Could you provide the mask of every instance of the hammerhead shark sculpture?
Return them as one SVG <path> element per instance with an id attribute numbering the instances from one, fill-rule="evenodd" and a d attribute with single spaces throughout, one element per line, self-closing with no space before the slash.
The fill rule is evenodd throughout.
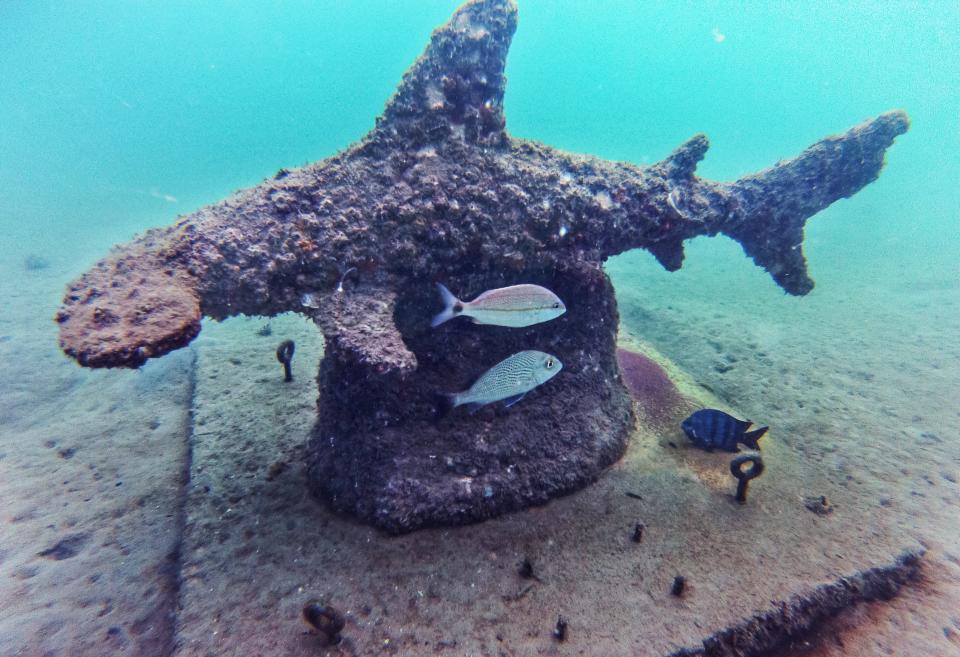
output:
<path id="1" fill-rule="evenodd" d="M 727 234 L 788 293 L 802 296 L 813 288 L 801 247 L 806 220 L 838 199 L 850 196 L 879 176 L 887 147 L 910 125 L 904 112 L 889 112 L 811 146 L 797 157 L 731 183 L 702 180 L 694 171 L 709 147 L 705 135 L 695 135 L 660 163 L 647 167 L 572 154 L 507 134 L 503 110 L 505 58 L 516 26 L 516 8 L 510 0 L 471 0 L 434 33 L 423 55 L 409 69 L 372 130 L 356 144 L 325 160 L 292 171 L 282 170 L 262 184 L 183 217 L 168 228 L 152 230 L 114 251 L 69 286 L 57 316 L 62 350 L 87 367 L 134 367 L 187 344 L 199 333 L 203 316 L 220 319 L 239 314 L 272 315 L 288 311 L 307 313 L 319 324 L 327 341 L 327 359 L 347 377 L 359 367 L 367 380 L 397 375 L 396 381 L 416 381 L 420 354 L 414 346 L 412 323 L 398 303 L 413 286 L 431 289 L 430 281 L 485 274 L 520 281 L 597 269 L 606 258 L 632 249 L 647 248 L 668 271 L 682 266 L 684 240 L 701 235 Z M 606 336 L 593 345 L 617 386 L 614 344 Z M 616 320 L 615 300 L 602 272 L 589 289 L 608 295 L 609 319 Z M 597 467 L 616 458 L 622 449 L 588 457 Z M 555 487 L 562 493 L 596 476 L 596 466 L 569 485 Z M 386 424 L 402 427 L 406 411 L 397 405 Z M 322 404 L 343 404 L 341 380 Z M 353 420 L 340 408 L 340 433 Z M 354 267 L 346 293 L 342 273 Z M 518 498 L 505 506 L 517 508 L 529 500 Z M 465 514 L 478 518 L 496 511 L 485 510 Z M 571 312 L 566 321 L 591 321 Z"/>
<path id="2" fill-rule="evenodd" d="M 372 131 L 357 144 L 331 158 L 295 171 L 281 171 L 271 180 L 183 218 L 170 228 L 153 231 L 116 251 L 70 286 L 58 318 L 64 351 L 88 367 L 136 366 L 188 343 L 199 332 L 201 315 L 220 318 L 241 313 L 269 315 L 302 308 L 301 295 L 333 290 L 343 268 L 356 265 L 371 284 L 389 288 L 394 279 L 474 266 L 477 252 L 492 263 L 517 259 L 599 261 L 634 248 L 648 248 L 669 271 L 682 266 L 684 239 L 721 232 L 731 237 L 789 293 L 803 295 L 812 289 L 801 247 L 806 220 L 838 199 L 850 196 L 878 176 L 886 148 L 909 127 L 904 112 L 890 112 L 814 145 L 794 159 L 729 184 L 697 178 L 694 170 L 709 148 L 706 136 L 696 135 L 662 162 L 647 168 L 568 153 L 507 135 L 503 110 L 505 58 L 516 24 L 515 7 L 507 0 L 479 0 L 466 4 L 433 38 L 425 53 L 409 70 Z"/>

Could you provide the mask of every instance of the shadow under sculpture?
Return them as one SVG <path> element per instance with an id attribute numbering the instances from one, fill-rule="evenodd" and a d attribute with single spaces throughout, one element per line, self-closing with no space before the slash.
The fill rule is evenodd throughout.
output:
<path id="1" fill-rule="evenodd" d="M 507 0 L 470 1 L 433 34 L 427 49 L 409 70 L 372 131 L 356 144 L 329 159 L 276 176 L 120 247 L 69 286 L 58 317 L 62 350 L 87 367 L 135 367 L 189 343 L 199 333 L 201 316 L 220 319 L 239 314 L 273 315 L 294 310 L 314 318 L 327 342 L 319 376 L 319 419 L 308 452 L 311 487 L 335 507 L 393 532 L 475 521 L 542 502 L 585 486 L 622 455 L 633 420 L 632 404 L 619 375 L 615 352 L 618 317 L 612 286 L 600 266 L 608 256 L 645 247 L 671 272 L 682 265 L 684 240 L 700 235 L 728 234 L 789 294 L 804 295 L 813 288 L 801 248 L 805 220 L 838 199 L 848 197 L 879 176 L 886 148 L 909 127 L 904 112 L 890 112 L 814 145 L 794 159 L 731 183 L 710 182 L 694 174 L 709 145 L 703 134 L 693 137 L 660 163 L 647 168 L 570 153 L 507 135 L 503 110 L 505 57 L 516 25 L 516 7 Z M 428 321 L 440 309 L 433 281 L 441 281 L 464 300 L 490 288 L 519 283 L 538 283 L 556 292 L 569 307 L 557 320 L 521 329 L 471 325 L 459 318 L 431 330 Z M 460 409 L 437 424 L 433 419 L 435 393 L 461 391 L 498 360 L 525 348 L 558 355 L 564 371 L 508 410 L 494 404 L 471 416 Z M 343 283 L 340 272 L 356 268 Z"/>

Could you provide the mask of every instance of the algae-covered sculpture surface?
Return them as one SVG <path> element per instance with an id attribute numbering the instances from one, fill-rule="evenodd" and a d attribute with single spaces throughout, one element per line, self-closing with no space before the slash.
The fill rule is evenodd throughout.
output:
<path id="1" fill-rule="evenodd" d="M 463 6 L 433 34 L 424 54 L 410 68 L 369 135 L 334 157 L 274 177 L 120 247 L 69 286 L 58 316 L 62 350 L 87 367 L 135 367 L 189 343 L 199 333 L 203 316 L 219 319 L 239 314 L 273 315 L 293 310 L 311 316 L 325 336 L 325 355 L 320 368 L 319 418 L 309 450 L 311 486 L 334 506 L 396 533 L 423 526 L 470 522 L 542 502 L 588 484 L 623 453 L 634 418 L 631 401 L 619 375 L 615 346 L 618 318 L 613 289 L 600 264 L 608 257 L 635 248 L 649 249 L 668 271 L 682 266 L 684 239 L 720 233 L 730 236 L 789 294 L 805 295 L 812 287 L 801 248 L 805 220 L 837 200 L 851 195 L 878 177 L 886 150 L 909 126 L 904 112 L 889 112 L 812 146 L 795 158 L 731 183 L 711 182 L 694 174 L 709 145 L 705 136 L 695 136 L 658 164 L 646 167 L 567 153 L 507 134 L 503 111 L 505 58 L 516 26 L 516 7 L 508 0 L 476 0 Z M 441 309 L 434 283 L 440 282 L 464 300 L 492 288 L 522 283 L 543 285 L 564 300 L 568 312 L 553 321 L 524 328 L 473 326 L 458 320 L 431 329 L 431 318 Z M 472 415 L 458 411 L 436 422 L 434 395 L 466 389 L 477 376 L 515 352 L 530 349 L 555 354 L 565 365 L 555 379 L 508 410 L 493 404 Z"/>

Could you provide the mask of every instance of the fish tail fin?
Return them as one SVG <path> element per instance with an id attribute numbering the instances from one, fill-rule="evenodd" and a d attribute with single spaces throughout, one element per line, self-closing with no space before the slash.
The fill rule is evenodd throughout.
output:
<path id="1" fill-rule="evenodd" d="M 744 433 L 742 441 L 745 445 L 754 450 L 759 450 L 758 440 L 765 435 L 769 428 L 766 426 Z"/>
<path id="2" fill-rule="evenodd" d="M 435 406 L 434 421 L 438 422 L 445 417 L 458 405 L 457 400 L 457 394 L 453 393 L 437 393 L 435 396 Z"/>
<path id="3" fill-rule="evenodd" d="M 444 310 L 435 316 L 431 322 L 431 327 L 436 327 L 453 318 L 462 310 L 462 304 L 442 283 L 437 283 L 437 287 L 444 305 Z"/>

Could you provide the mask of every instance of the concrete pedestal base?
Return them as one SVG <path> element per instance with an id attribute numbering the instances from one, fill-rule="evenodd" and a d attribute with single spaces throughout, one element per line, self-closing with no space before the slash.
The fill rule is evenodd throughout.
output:
<path id="1" fill-rule="evenodd" d="M 616 304 L 608 277 L 598 268 L 587 266 L 558 273 L 528 272 L 510 280 L 486 277 L 461 277 L 448 282 L 451 288 L 468 299 L 487 289 L 522 282 L 539 283 L 558 293 L 569 309 L 558 319 L 524 328 L 474 325 L 460 317 L 432 330 L 429 319 L 439 310 L 435 288 L 428 282 L 411 287 L 408 294 L 397 299 L 382 328 L 370 326 L 378 313 L 367 312 L 346 293 L 335 339 L 328 341 L 320 370 L 320 418 L 308 450 L 311 488 L 338 509 L 397 534 L 426 526 L 465 524 L 542 503 L 591 483 L 624 452 L 633 417 L 631 400 L 621 381 L 615 356 Z M 533 348 L 558 356 L 564 370 L 509 409 L 492 403 L 472 415 L 460 407 L 439 421 L 435 418 L 438 393 L 464 390 L 485 371 L 511 354 Z M 416 363 L 399 363 L 391 339 L 408 349 Z M 400 334 L 394 338 L 388 333 L 395 324 Z"/>

